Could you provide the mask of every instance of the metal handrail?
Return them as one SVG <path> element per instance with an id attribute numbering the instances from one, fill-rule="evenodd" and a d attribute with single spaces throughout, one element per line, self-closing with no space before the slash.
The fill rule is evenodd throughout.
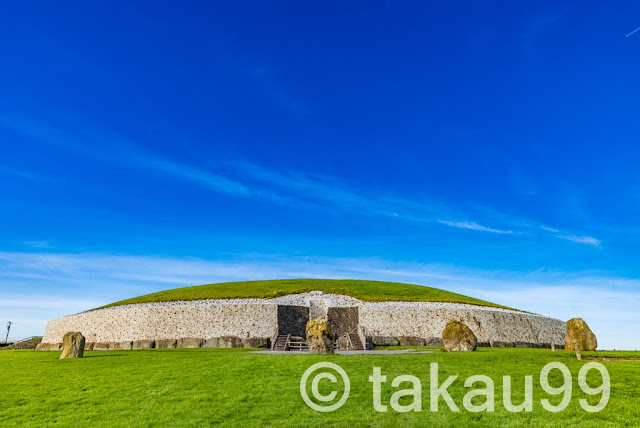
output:
<path id="1" fill-rule="evenodd" d="M 352 341 L 351 342 L 350 334 L 345 335 L 347 336 L 348 342 L 347 347 L 347 349 L 348 351 L 350 347 L 353 351 L 355 348 Z"/>
<path id="2" fill-rule="evenodd" d="M 279 328 L 276 328 L 276 330 L 274 336 L 272 336 L 271 349 L 272 350 L 274 350 L 276 345 L 276 342 L 280 332 Z"/>
<path id="3" fill-rule="evenodd" d="M 357 332 L 360 339 L 362 345 L 365 350 L 367 349 L 366 338 L 362 327 L 358 322 Z"/>
<path id="4" fill-rule="evenodd" d="M 15 341 L 13 344 L 16 344 L 24 342 L 35 338 L 42 338 L 42 336 L 32 336 L 30 337 L 29 337 Z"/>
<path id="5" fill-rule="evenodd" d="M 287 337 L 285 348 L 286 351 L 289 347 L 290 349 L 290 340 L 291 334 L 288 334 Z"/>

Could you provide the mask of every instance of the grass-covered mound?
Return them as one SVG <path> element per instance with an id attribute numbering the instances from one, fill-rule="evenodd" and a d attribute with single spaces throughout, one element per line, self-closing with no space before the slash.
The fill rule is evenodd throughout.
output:
<path id="1" fill-rule="evenodd" d="M 421 301 L 463 303 L 483 306 L 498 307 L 505 307 L 496 304 L 435 288 L 411 284 L 375 281 L 357 280 L 299 279 L 234 282 L 211 284 L 173 289 L 137 297 L 113 303 L 104 307 L 153 302 L 190 301 L 194 300 L 213 299 L 251 298 L 272 298 L 290 294 L 297 294 L 312 291 L 318 291 L 349 296 L 365 301 L 375 302 L 386 301 Z"/>

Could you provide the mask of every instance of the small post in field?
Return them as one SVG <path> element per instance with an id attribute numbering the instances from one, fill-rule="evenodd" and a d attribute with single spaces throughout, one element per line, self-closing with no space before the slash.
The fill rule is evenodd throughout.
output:
<path id="1" fill-rule="evenodd" d="M 574 345 L 576 353 L 576 356 L 577 360 L 582 360 L 580 345 L 576 343 Z"/>

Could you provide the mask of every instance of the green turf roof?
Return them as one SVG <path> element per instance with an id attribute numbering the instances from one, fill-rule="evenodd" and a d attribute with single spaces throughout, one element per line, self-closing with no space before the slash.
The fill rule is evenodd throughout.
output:
<path id="1" fill-rule="evenodd" d="M 109 307 L 130 304 L 157 302 L 186 301 L 209 299 L 256 298 L 272 298 L 292 294 L 297 294 L 312 291 L 318 291 L 349 296 L 365 301 L 373 302 L 390 301 L 423 301 L 463 303 L 484 306 L 505 308 L 504 306 L 435 288 L 411 284 L 361 280 L 295 279 L 285 279 L 281 280 L 270 280 L 220 283 L 172 289 L 119 301 L 103 307 Z"/>

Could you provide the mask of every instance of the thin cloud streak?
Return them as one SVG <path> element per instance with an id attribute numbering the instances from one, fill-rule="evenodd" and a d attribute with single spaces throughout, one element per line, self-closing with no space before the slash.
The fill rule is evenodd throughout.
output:
<path id="1" fill-rule="evenodd" d="M 53 182 L 58 181 L 51 178 L 45 176 L 41 174 L 22 169 L 18 169 L 12 168 L 5 166 L 0 165 L 0 174 L 9 175 L 23 179 L 35 182 Z"/>
<path id="2" fill-rule="evenodd" d="M 376 193 L 363 189 L 359 189 L 339 178 L 305 174 L 295 171 L 282 172 L 244 161 L 234 161 L 230 163 L 235 169 L 234 174 L 227 176 L 215 173 L 198 166 L 169 159 L 148 151 L 126 138 L 96 130 L 79 130 L 68 131 L 29 119 L 25 120 L 14 117 L 0 117 L 0 125 L 39 141 L 79 153 L 95 159 L 158 172 L 199 185 L 214 192 L 233 197 L 260 200 L 301 209 L 335 209 L 354 214 L 392 218 L 419 224 L 439 223 L 458 228 L 501 234 L 527 235 L 527 233 L 484 226 L 475 221 L 458 221 L 438 220 L 444 217 L 473 217 L 443 204 L 424 197 L 409 199 Z M 575 234 L 568 234 L 560 237 L 577 243 L 600 246 L 600 240 Z M 504 221 L 514 225 L 531 223 L 522 219 L 501 215 Z M 542 226 L 542 230 L 555 234 L 560 233 L 558 229 Z M 95 149 L 101 145 L 109 148 L 109 152 Z M 100 144 L 85 144 L 87 139 Z"/>
<path id="3" fill-rule="evenodd" d="M 157 157 L 146 156 L 143 158 L 138 158 L 137 163 L 142 166 L 147 168 L 159 170 L 180 178 L 202 185 L 214 191 L 227 194 L 233 196 L 246 198 L 251 196 L 252 192 L 245 186 L 239 182 L 228 179 L 220 175 L 209 172 L 205 170 Z"/>
<path id="4" fill-rule="evenodd" d="M 600 248 L 601 246 L 601 241 L 593 237 L 589 236 L 566 235 L 557 236 L 558 238 L 570 241 L 576 243 L 589 245 Z"/>
<path id="5" fill-rule="evenodd" d="M 478 224 L 474 222 L 466 221 L 457 221 L 459 222 L 440 220 L 439 223 L 444 224 L 451 227 L 458 228 L 468 229 L 472 230 L 502 234 L 513 234 L 514 232 L 510 230 L 502 230 L 486 227 Z"/>
<path id="6" fill-rule="evenodd" d="M 40 249 L 44 249 L 55 248 L 47 241 L 24 241 L 23 244 L 28 247 L 33 248 Z"/>

